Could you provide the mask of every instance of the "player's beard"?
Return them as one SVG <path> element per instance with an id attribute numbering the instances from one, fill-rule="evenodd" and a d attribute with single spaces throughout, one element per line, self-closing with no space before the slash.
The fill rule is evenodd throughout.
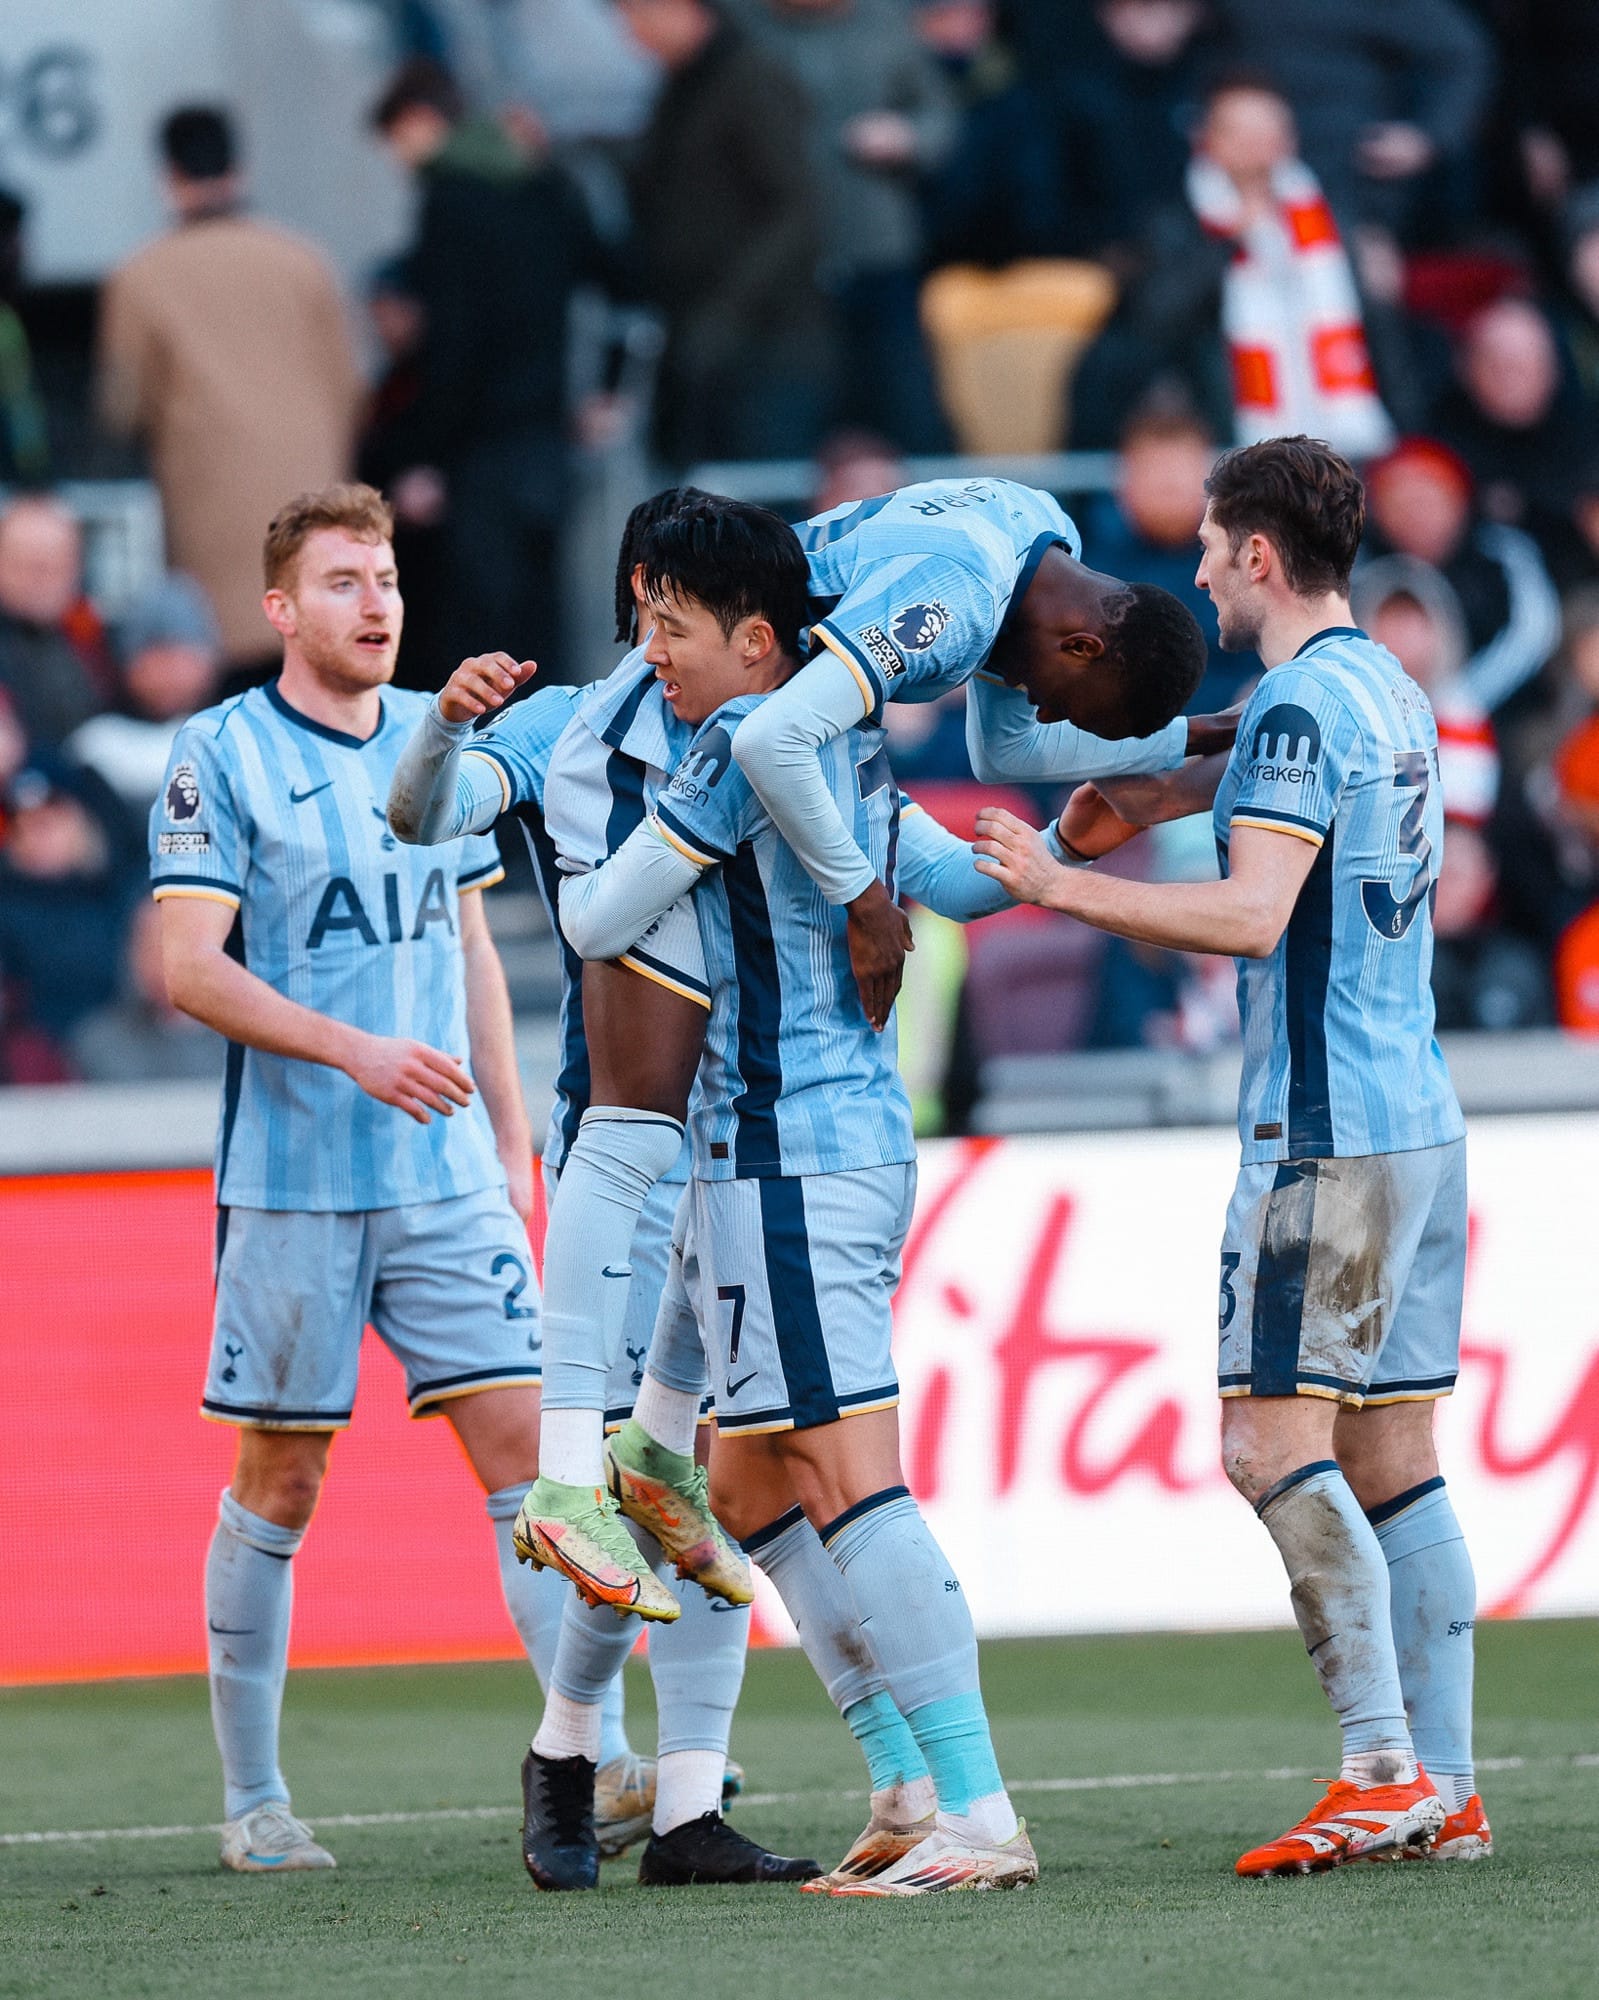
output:
<path id="1" fill-rule="evenodd" d="M 1260 621 L 1235 605 L 1225 606 L 1217 605 L 1219 645 L 1223 651 L 1231 653 L 1258 652 L 1261 634 Z"/>
<path id="2" fill-rule="evenodd" d="M 397 644 L 384 655 L 364 650 L 353 639 L 341 640 L 313 628 L 308 630 L 302 627 L 297 636 L 300 651 L 307 664 L 319 679 L 342 694 L 356 694 L 390 683 L 395 671 Z"/>

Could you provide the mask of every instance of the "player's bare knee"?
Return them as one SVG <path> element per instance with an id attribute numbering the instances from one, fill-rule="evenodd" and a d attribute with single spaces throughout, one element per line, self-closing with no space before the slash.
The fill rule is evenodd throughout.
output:
<path id="1" fill-rule="evenodd" d="M 314 1514 L 325 1474 L 332 1433 L 322 1432 L 279 1432 L 248 1430 L 241 1433 L 239 1451 L 230 1488 L 235 1499 L 243 1508 L 281 1527 L 300 1530 L 307 1526 Z"/>
<path id="2" fill-rule="evenodd" d="M 1370 1509 L 1436 1476 L 1439 1469 L 1433 1437 L 1434 1403 L 1427 1401 L 1370 1406 L 1340 1411 L 1334 1434 L 1334 1453 L 1361 1506 Z"/>

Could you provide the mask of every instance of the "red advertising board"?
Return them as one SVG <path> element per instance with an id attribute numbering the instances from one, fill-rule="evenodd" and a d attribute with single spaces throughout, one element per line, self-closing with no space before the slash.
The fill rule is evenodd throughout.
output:
<path id="1" fill-rule="evenodd" d="M 920 1200 L 896 1316 L 906 1471 L 963 1578 L 982 1632 L 1182 1628 L 1285 1622 L 1288 1604 L 1274 1550 L 1218 1471 L 1214 1388 L 1216 1252 L 1237 1149 L 1229 1134 L 1201 1131 L 937 1145 L 924 1149 Z M 200 1670 L 205 1658 L 200 1576 L 232 1436 L 197 1416 L 211 1310 L 212 1187 L 204 1172 L 0 1179 L 0 1682 Z M 1440 1409 L 1439 1443 L 1490 1613 L 1599 1612 L 1599 1298 L 1591 1247 L 1599 1120 L 1480 1120 L 1472 1133 L 1472 1236 L 1459 1393 Z M 353 1428 L 337 1440 L 324 1501 L 297 1563 L 293 1655 L 303 1665 L 515 1656 L 480 1495 L 446 1423 L 408 1421 L 398 1369 L 369 1334 Z M 761 1628 L 784 1637 L 782 1609 L 762 1593 Z"/>

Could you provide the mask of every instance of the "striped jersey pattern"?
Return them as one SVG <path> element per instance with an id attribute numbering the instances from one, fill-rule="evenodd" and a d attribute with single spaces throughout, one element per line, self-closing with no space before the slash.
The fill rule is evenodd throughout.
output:
<path id="1" fill-rule="evenodd" d="M 870 722 L 879 722 L 885 701 L 925 701 L 964 684 L 986 661 L 1012 605 L 1024 595 L 1047 548 L 1060 544 L 1075 558 L 1082 550 L 1079 532 L 1051 495 L 1006 479 L 928 481 L 830 511 L 800 525 L 797 532 L 807 555 L 815 621 L 811 628 L 813 646 L 826 646 L 842 660 L 860 684 Z"/>
<path id="2" fill-rule="evenodd" d="M 1390 653 L 1356 628 L 1329 628 L 1309 639 L 1294 658 L 1267 672 L 1245 709 L 1214 807 L 1214 828 L 1224 871 L 1234 830 L 1261 827 L 1310 842 L 1318 852 L 1283 936 L 1269 958 L 1239 960 L 1238 987 L 1244 1046 L 1239 1122 L 1245 1163 L 1369 1155 L 1447 1144 L 1463 1134 L 1463 1118 L 1434 1033 L 1432 898 L 1445 836 L 1437 732 L 1426 696 Z"/>
<path id="3" fill-rule="evenodd" d="M 503 873 L 492 834 L 474 835 L 433 848 L 406 847 L 389 833 L 384 809 L 394 764 L 426 706 L 426 696 L 393 688 L 382 690 L 379 729 L 365 741 L 299 714 L 272 683 L 202 712 L 180 729 L 149 825 L 152 891 L 157 898 L 200 896 L 237 912 L 229 949 L 279 994 L 376 1035 L 413 1038 L 466 1061 L 469 1055 L 459 895 L 499 880 Z M 399 1109 L 379 1103 L 340 1070 L 230 1043 L 216 1161 L 218 1203 L 274 1210 L 361 1211 L 454 1198 L 504 1182 L 482 1097 L 422 1127 Z"/>
<path id="4" fill-rule="evenodd" d="M 699 1095 L 690 1117 L 694 1176 L 706 1180 L 794 1177 L 908 1162 L 914 1158 L 911 1107 L 897 1069 L 894 1024 L 879 1036 L 868 1024 L 858 997 L 846 944 L 846 911 L 830 904 L 777 831 L 731 753 L 731 735 L 759 697 L 743 697 L 722 707 L 703 727 L 655 805 L 656 832 L 707 872 L 695 893 L 713 998 Z M 895 893 L 899 803 L 880 728 L 857 727 L 824 744 L 817 754 L 841 815 L 891 893 Z"/>

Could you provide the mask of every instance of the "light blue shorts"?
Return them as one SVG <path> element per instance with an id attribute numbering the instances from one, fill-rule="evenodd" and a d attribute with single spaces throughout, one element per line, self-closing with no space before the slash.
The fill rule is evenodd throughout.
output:
<path id="1" fill-rule="evenodd" d="M 1437 1398 L 1452 1391 L 1458 1370 L 1467 1236 L 1465 1140 L 1440 1147 L 1352 1158 L 1243 1165 L 1227 1218 L 1221 1262 L 1219 1384 L 1222 1397 L 1320 1396 L 1355 1406 Z"/>
<path id="2" fill-rule="evenodd" d="M 689 1242 L 697 1254 L 701 1323 L 719 1432 L 730 1435 L 810 1428 L 897 1403 L 899 1391 L 892 1358 L 892 1299 L 899 1280 L 901 1253 L 913 1211 L 916 1169 L 911 1163 L 797 1178 L 693 1181 Z"/>
<path id="3" fill-rule="evenodd" d="M 321 1431 L 342 1428 L 351 1421 L 363 1329 L 368 1320 L 404 1368 L 412 1416 L 435 1415 L 454 1397 L 500 1386 L 539 1383 L 542 1372 L 539 1300 L 527 1232 L 500 1187 L 442 1201 L 367 1212 L 269 1211 L 235 1207 L 219 1210 L 216 1314 L 202 1413 L 213 1420 L 268 1429 Z"/>

